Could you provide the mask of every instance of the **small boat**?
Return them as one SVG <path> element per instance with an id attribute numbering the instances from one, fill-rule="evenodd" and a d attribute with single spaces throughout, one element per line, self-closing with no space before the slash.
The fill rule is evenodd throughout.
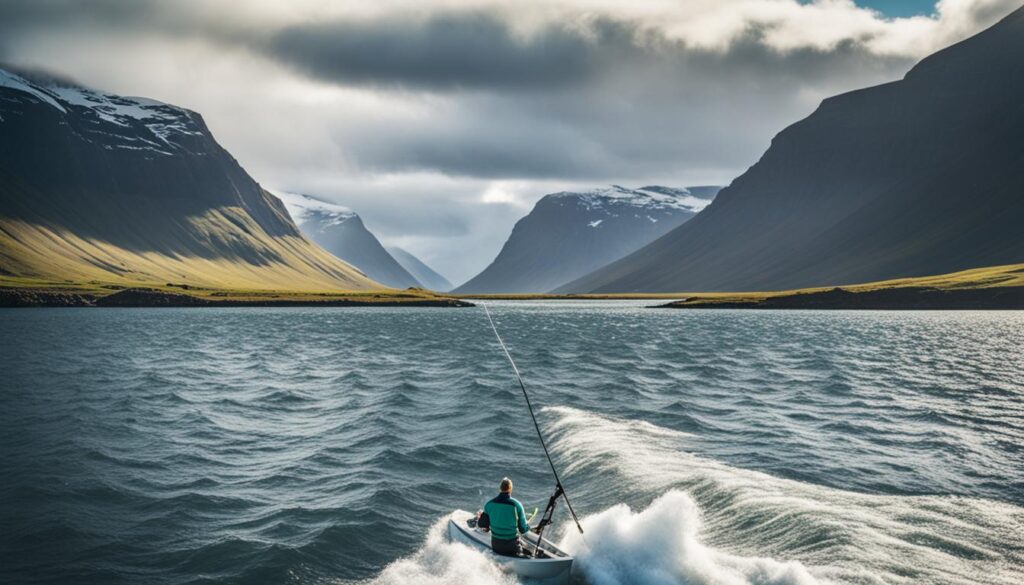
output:
<path id="1" fill-rule="evenodd" d="M 489 556 L 491 560 L 504 570 L 512 572 L 521 577 L 545 585 L 567 585 L 570 581 L 573 558 L 547 541 L 539 538 L 537 534 L 530 532 L 521 537 L 524 556 L 517 557 L 498 555 L 491 550 L 490 533 L 476 527 L 475 515 L 467 511 L 459 510 L 454 512 L 449 520 L 448 529 L 449 538 L 454 542 L 465 544 Z M 538 541 L 542 541 L 538 551 Z"/>
<path id="2" fill-rule="evenodd" d="M 519 537 L 523 552 L 523 556 L 511 556 L 499 555 L 492 550 L 490 533 L 478 527 L 476 515 L 459 509 L 453 512 L 448 524 L 448 535 L 452 541 L 466 544 L 488 555 L 499 566 L 521 577 L 547 585 L 567 585 L 570 581 L 573 558 L 543 538 L 545 528 L 551 524 L 556 504 L 563 500 L 577 528 L 582 535 L 583 530 L 563 487 L 534 413 L 526 387 L 515 363 L 497 329 L 486 305 L 481 303 L 498 342 L 512 368 L 524 398 L 540 443 L 555 481 L 555 489 L 538 524 Z"/>

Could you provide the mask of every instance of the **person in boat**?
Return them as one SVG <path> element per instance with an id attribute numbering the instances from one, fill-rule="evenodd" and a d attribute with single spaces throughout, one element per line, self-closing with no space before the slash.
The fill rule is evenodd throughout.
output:
<path id="1" fill-rule="evenodd" d="M 491 542 L 492 550 L 497 554 L 508 556 L 522 556 L 522 551 L 519 535 L 527 533 L 530 529 L 523 505 L 511 496 L 513 487 L 512 481 L 506 477 L 501 480 L 499 487 L 500 493 L 494 498 L 485 504 L 483 512 L 480 517 L 479 524 L 482 528 L 489 528 L 491 533 Z"/>

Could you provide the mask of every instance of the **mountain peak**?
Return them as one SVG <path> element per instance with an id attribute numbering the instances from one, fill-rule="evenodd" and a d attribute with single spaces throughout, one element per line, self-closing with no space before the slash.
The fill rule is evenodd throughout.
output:
<path id="1" fill-rule="evenodd" d="M 357 213 L 347 207 L 338 204 L 332 203 L 304 194 L 281 191 L 273 191 L 274 195 L 281 199 L 292 218 L 300 226 L 312 220 L 318 220 L 323 227 L 341 224 L 351 219 L 359 217 Z"/>
<path id="2" fill-rule="evenodd" d="M 170 155 L 177 150 L 182 150 L 189 139 L 201 138 L 206 134 L 205 125 L 199 115 L 189 110 L 148 98 L 120 96 L 92 89 L 50 74 L 7 67 L 0 69 L 0 89 L 18 91 L 66 116 L 73 112 L 84 122 L 81 132 L 113 149 L 147 151 L 162 155 Z"/>
<path id="3" fill-rule="evenodd" d="M 274 193 L 283 203 L 289 214 L 304 234 L 332 254 L 357 268 L 370 278 L 387 286 L 399 288 L 422 285 L 400 261 L 387 251 L 376 237 L 364 224 L 360 216 L 350 208 L 305 194 L 279 191 Z"/>
<path id="4" fill-rule="evenodd" d="M 696 197 L 692 189 L 655 186 L 633 189 L 616 185 L 580 192 L 561 192 L 544 196 L 529 214 L 518 222 L 495 260 L 482 272 L 454 291 L 461 293 L 526 293 L 547 292 L 577 277 L 626 255 L 647 244 L 687 221 L 708 205 L 717 192 L 717 188 L 695 187 L 705 197 Z"/>
<path id="5" fill-rule="evenodd" d="M 611 185 L 607 187 L 596 188 L 588 191 L 576 192 L 565 191 L 546 196 L 555 199 L 576 199 L 587 209 L 597 209 L 615 207 L 633 207 L 648 210 L 661 210 L 672 209 L 698 213 L 711 202 L 711 198 L 696 197 L 688 188 L 677 188 L 658 186 L 649 186 L 636 189 L 627 188 L 619 185 Z"/>
<path id="6" fill-rule="evenodd" d="M 37 100 L 53 107 L 62 113 L 68 112 L 62 105 L 58 103 L 52 95 L 37 86 L 24 77 L 6 69 L 0 68 L 0 88 L 4 88 L 22 92 L 32 96 Z"/>

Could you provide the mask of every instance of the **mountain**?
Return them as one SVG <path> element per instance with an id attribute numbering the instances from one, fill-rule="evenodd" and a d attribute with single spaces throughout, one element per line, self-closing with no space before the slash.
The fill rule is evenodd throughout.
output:
<path id="1" fill-rule="evenodd" d="M 404 249 L 397 247 L 388 247 L 387 250 L 395 259 L 404 268 L 425 288 L 438 292 L 450 291 L 453 287 L 452 283 L 418 258 Z"/>
<path id="2" fill-rule="evenodd" d="M 261 188 L 214 139 L 199 113 L 153 100 L 112 95 L 35 73 L 0 69 L 0 277 L 54 281 L 133 283 L 183 283 L 207 287 L 296 290 L 355 290 L 380 287 L 374 282 L 303 237 L 279 200 Z"/>
<path id="3" fill-rule="evenodd" d="M 986 31 L 924 59 L 899 81 L 826 99 L 812 115 L 781 132 L 758 162 L 719 194 L 714 203 L 696 218 L 635 253 L 560 288 L 559 292 L 755 291 L 824 286 L 953 272 L 974 267 L 1014 264 L 1024 259 L 1024 11 L 1022 7 Z"/>
<path id="4" fill-rule="evenodd" d="M 626 255 L 654 240 L 690 219 L 708 204 L 718 191 L 718 187 L 698 187 L 683 189 L 653 186 L 636 189 L 614 186 L 587 192 L 561 192 L 544 196 L 527 216 L 518 221 L 497 257 L 485 270 L 452 292 L 465 294 L 484 293 L 535 293 L 546 292 Z"/>
<path id="5" fill-rule="evenodd" d="M 373 280 L 394 288 L 420 287 L 420 283 L 389 254 L 373 234 L 365 227 L 360 216 L 348 208 L 323 201 L 307 195 L 288 193 L 275 193 L 284 203 L 292 217 L 305 235 L 331 253 L 356 267 Z"/>

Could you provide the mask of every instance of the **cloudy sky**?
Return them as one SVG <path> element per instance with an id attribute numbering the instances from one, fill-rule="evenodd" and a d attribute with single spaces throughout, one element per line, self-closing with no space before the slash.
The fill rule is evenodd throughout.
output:
<path id="1" fill-rule="evenodd" d="M 470 278 L 493 258 L 516 221 L 545 193 L 616 183 L 628 186 L 726 184 L 756 161 L 777 131 L 810 113 L 828 95 L 899 78 L 921 57 L 977 32 L 1021 5 L 1022 0 L 637 0 L 442 0 L 292 1 L 0 0 L 0 62 L 49 70 L 104 90 L 165 100 L 201 112 L 219 141 L 266 187 L 311 194 L 353 208 L 385 243 L 404 246 L 458 283 Z"/>

